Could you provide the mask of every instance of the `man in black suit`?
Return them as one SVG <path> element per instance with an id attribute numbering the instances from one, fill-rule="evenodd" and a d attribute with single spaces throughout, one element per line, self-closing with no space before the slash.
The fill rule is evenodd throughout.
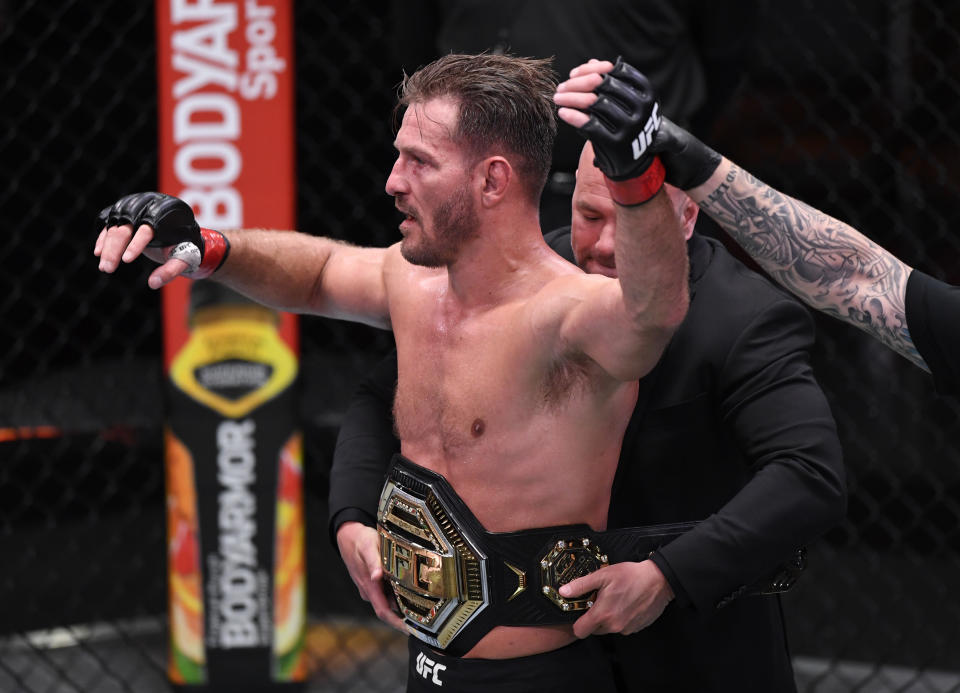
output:
<path id="1" fill-rule="evenodd" d="M 636 409 L 625 435 L 609 511 L 609 528 L 698 520 L 697 527 L 655 552 L 647 562 L 614 564 L 568 584 L 574 594 L 600 588 L 594 605 L 574 626 L 577 636 L 619 632 L 600 639 L 618 669 L 624 691 L 794 691 L 795 687 L 779 597 L 736 597 L 739 591 L 803 545 L 839 522 L 845 511 L 845 475 L 833 417 L 808 363 L 814 336 L 812 319 L 800 304 L 730 256 L 719 243 L 692 232 L 698 208 L 683 192 L 672 188 L 669 193 L 688 234 L 691 298 L 689 313 L 654 370 L 641 381 Z M 374 541 L 376 505 L 388 459 L 400 448 L 392 435 L 391 410 L 397 365 L 391 356 L 362 384 L 343 420 L 331 473 L 330 529 L 357 587 L 384 620 L 395 622 L 378 584 L 382 576 Z M 559 229 L 546 235 L 553 249 L 588 272 L 615 275 L 613 203 L 587 147 L 578 170 L 571 229 Z"/>

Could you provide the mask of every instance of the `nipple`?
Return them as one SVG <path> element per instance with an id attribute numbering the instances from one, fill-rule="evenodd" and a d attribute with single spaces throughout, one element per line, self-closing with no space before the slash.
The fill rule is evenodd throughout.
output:
<path id="1" fill-rule="evenodd" d="M 484 433 L 485 429 L 485 424 L 483 420 L 477 417 L 474 421 L 471 427 L 471 432 L 474 438 L 478 438 Z"/>

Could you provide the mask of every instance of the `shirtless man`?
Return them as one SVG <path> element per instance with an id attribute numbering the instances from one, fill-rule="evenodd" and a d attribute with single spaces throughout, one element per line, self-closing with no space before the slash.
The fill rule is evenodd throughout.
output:
<path id="1" fill-rule="evenodd" d="M 221 232 L 199 229 L 185 202 L 152 193 L 127 196 L 101 215 L 105 225 L 94 248 L 105 273 L 145 253 L 160 264 L 147 283 L 154 289 L 193 269 L 259 301 L 281 309 L 359 321 L 394 331 L 399 356 L 396 413 L 403 456 L 420 468 L 442 475 L 488 533 L 582 523 L 603 530 L 621 439 L 635 402 L 638 380 L 654 366 L 687 309 L 687 257 L 683 232 L 663 187 L 663 167 L 644 150 L 660 121 L 646 78 L 627 65 L 603 63 L 606 79 L 568 82 L 556 89 L 547 61 L 492 55 L 447 55 L 405 79 L 399 105 L 406 108 L 395 143 L 398 156 L 385 186 L 402 215 L 401 242 L 388 248 L 362 248 L 294 232 L 249 230 Z M 558 257 L 544 242 L 538 220 L 538 200 L 548 172 L 555 125 L 553 102 L 569 106 L 573 91 L 593 98 L 584 132 L 591 140 L 618 206 L 616 250 L 621 279 L 589 275 Z M 612 687 L 568 626 L 494 626 L 465 655 L 473 665 L 464 676 L 480 689 L 485 676 L 534 679 L 544 691 Z M 549 652 L 555 659 L 533 660 Z"/>

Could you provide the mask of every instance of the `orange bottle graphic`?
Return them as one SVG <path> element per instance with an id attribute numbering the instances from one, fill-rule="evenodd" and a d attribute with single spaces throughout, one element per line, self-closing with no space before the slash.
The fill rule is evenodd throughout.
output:
<path id="1" fill-rule="evenodd" d="M 203 601 L 198 559 L 199 545 L 193 463 L 190 452 L 168 427 L 165 432 L 166 459 L 168 556 L 168 591 L 170 644 L 168 670 L 169 679 L 175 683 L 203 683 L 205 679 L 205 655 L 203 643 Z"/>
<path id="2" fill-rule="evenodd" d="M 281 454 L 279 488 L 277 503 L 275 576 L 274 585 L 274 647 L 275 677 L 279 680 L 302 680 L 307 676 L 305 650 L 306 582 L 304 539 L 302 452 L 302 438 L 297 434 L 287 443 Z"/>

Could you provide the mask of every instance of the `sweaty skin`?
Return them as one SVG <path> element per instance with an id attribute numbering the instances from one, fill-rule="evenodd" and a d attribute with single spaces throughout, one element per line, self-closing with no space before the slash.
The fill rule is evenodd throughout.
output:
<path id="1" fill-rule="evenodd" d="M 517 249 L 506 244 L 497 248 L 497 266 L 510 268 L 505 281 L 491 282 L 466 302 L 444 269 L 407 267 L 417 277 L 397 291 L 390 287 L 392 318 L 398 353 L 398 381 L 395 418 L 403 455 L 447 478 L 489 532 L 584 522 L 595 528 L 605 527 L 610 492 L 624 430 L 635 403 L 636 384 L 616 381 L 585 356 L 564 352 L 557 339 L 558 325 L 548 306 L 577 300 L 574 295 L 550 297 L 546 287 L 562 276 L 582 279 L 582 273 L 544 246 Z M 434 122 L 420 122 L 411 108 L 396 139 L 401 156 L 387 185 L 401 209 L 424 210 L 430 206 L 406 190 L 403 174 L 417 176 L 422 163 L 404 161 L 405 146 L 413 148 L 421 161 L 443 158 L 430 147 L 444 148 L 449 139 L 432 140 Z M 555 649 L 575 640 L 570 626 L 494 628 L 467 655 L 484 658 L 513 657 Z M 401 224 L 405 244 L 418 248 L 428 241 L 418 216 Z M 531 263 L 518 261 L 531 251 L 537 259 Z"/>
<path id="2" fill-rule="evenodd" d="M 543 241 L 536 204 L 506 157 L 498 154 L 470 155 L 452 139 L 458 104 L 439 97 L 408 107 L 396 140 L 397 158 L 386 187 L 402 214 L 402 242 L 385 249 L 360 248 L 300 233 L 269 231 L 227 231 L 232 253 L 215 278 L 260 302 L 279 308 L 362 322 L 395 331 L 399 372 L 396 412 L 403 453 L 418 464 L 444 475 L 489 531 L 503 531 L 583 522 L 603 530 L 622 436 L 635 403 L 638 380 L 653 367 L 687 309 L 687 256 L 682 231 L 665 192 L 638 208 L 618 208 L 617 240 L 620 280 L 588 275 L 557 256 Z M 570 626 L 494 629 L 468 653 L 468 657 L 512 658 L 556 649 L 576 639 Z M 150 227 L 103 229 L 95 250 L 106 273 L 142 254 L 152 236 Z M 168 259 L 151 274 L 150 286 L 159 287 L 184 271 L 182 260 Z"/>

